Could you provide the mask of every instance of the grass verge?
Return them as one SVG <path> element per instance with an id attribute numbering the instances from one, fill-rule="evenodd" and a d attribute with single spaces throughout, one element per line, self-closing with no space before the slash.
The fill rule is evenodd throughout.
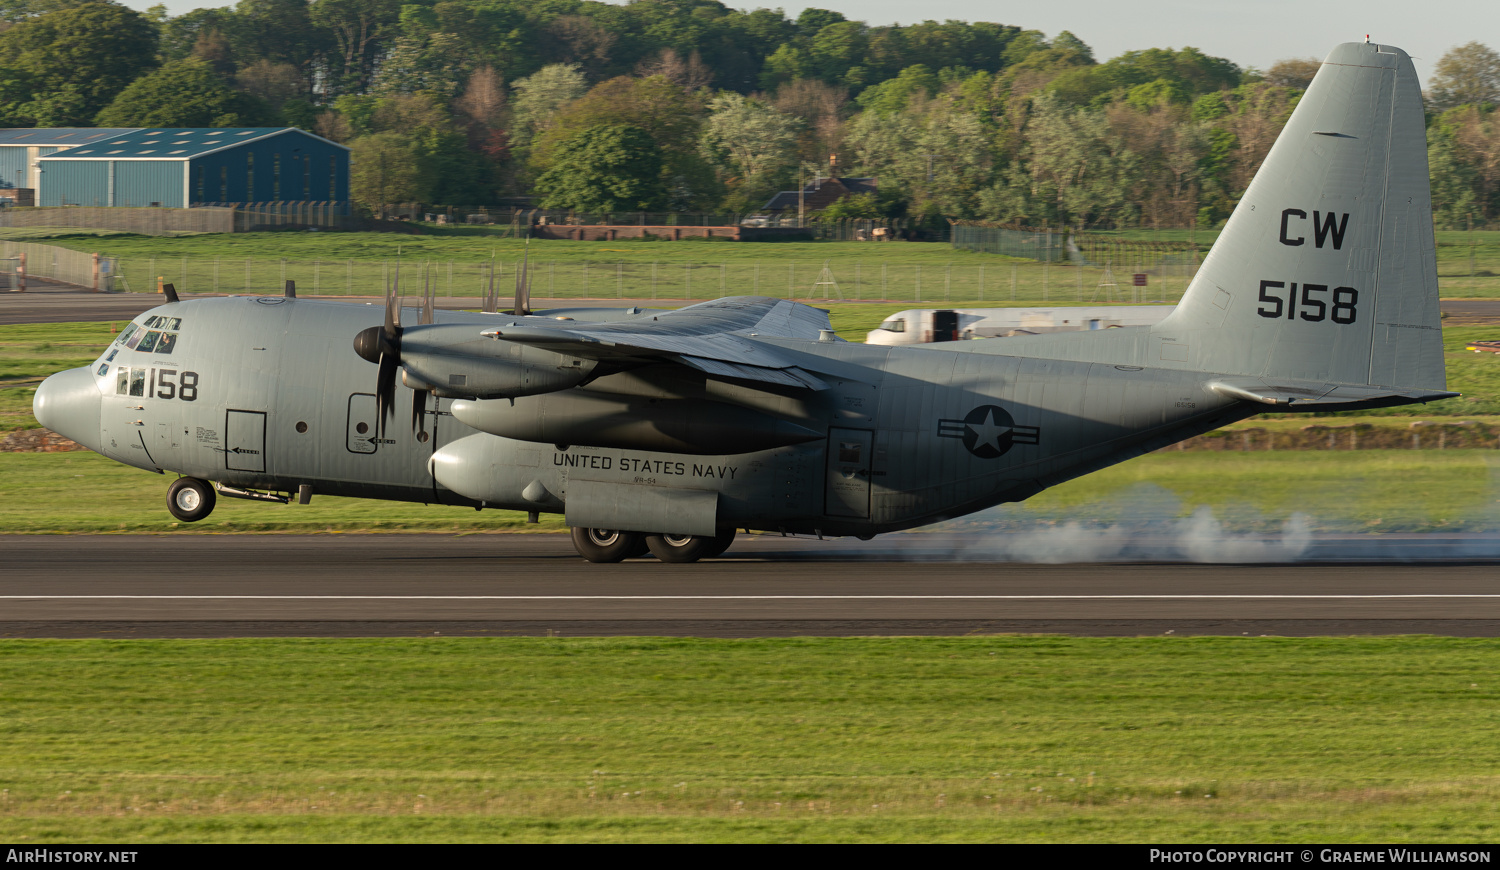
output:
<path id="1" fill-rule="evenodd" d="M 1357 450 L 1351 451 L 1166 452 L 1145 456 L 1054 487 L 1023 503 L 1006 505 L 954 522 L 999 530 L 1072 520 L 1107 523 L 1138 523 L 1186 516 L 1206 505 L 1229 530 L 1272 531 L 1295 512 L 1308 516 L 1311 530 L 1388 532 L 1483 531 L 1500 527 L 1499 450 Z M 0 533 L 154 532 L 171 533 L 396 531 L 469 532 L 562 530 L 562 517 L 544 514 L 540 525 L 526 525 L 524 513 L 318 496 L 306 507 L 221 498 L 212 516 L 196 524 L 177 524 L 167 511 L 164 492 L 174 477 L 149 474 L 88 452 L 0 454 Z"/>
<path id="2" fill-rule="evenodd" d="M 119 641 L 0 641 L 6 711 L 0 754 L 0 836 L 11 842 L 270 841 L 816 841 L 1487 842 L 1500 832 L 1492 807 L 1500 793 L 1495 742 L 1500 643 L 1485 638 L 1150 638 L 975 637 L 831 639 L 515 639 Z"/>

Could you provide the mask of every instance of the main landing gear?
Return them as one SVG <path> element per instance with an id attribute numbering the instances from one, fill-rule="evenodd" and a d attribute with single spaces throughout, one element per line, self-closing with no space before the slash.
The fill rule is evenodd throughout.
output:
<path id="1" fill-rule="evenodd" d="M 732 543 L 737 532 L 732 528 L 713 536 L 649 535 L 633 532 L 575 527 L 570 531 L 575 548 L 585 560 L 598 563 L 612 563 L 645 555 L 648 551 L 663 562 L 688 563 L 721 555 Z"/>
<path id="2" fill-rule="evenodd" d="M 213 511 L 216 503 L 216 494 L 213 488 L 208 482 L 193 478 L 179 478 L 170 485 L 167 495 L 168 508 L 174 517 L 183 522 L 196 522 L 205 518 Z"/>

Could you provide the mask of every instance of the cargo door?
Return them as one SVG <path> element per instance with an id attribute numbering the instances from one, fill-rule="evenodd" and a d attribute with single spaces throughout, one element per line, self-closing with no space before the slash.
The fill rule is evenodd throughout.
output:
<path id="1" fill-rule="evenodd" d="M 870 514 L 872 432 L 865 430 L 830 428 L 827 455 L 826 515 L 835 517 L 868 518 Z"/>
<path id="2" fill-rule="evenodd" d="M 225 448 L 226 468 L 233 471 L 264 473 L 266 469 L 265 445 L 266 425 L 266 413 L 257 411 L 228 410 L 226 414 L 225 437 Z"/>
<path id="3" fill-rule="evenodd" d="M 935 342 L 958 341 L 959 319 L 958 312 L 951 310 L 937 310 L 932 313 L 933 321 L 933 327 L 931 341 Z"/>

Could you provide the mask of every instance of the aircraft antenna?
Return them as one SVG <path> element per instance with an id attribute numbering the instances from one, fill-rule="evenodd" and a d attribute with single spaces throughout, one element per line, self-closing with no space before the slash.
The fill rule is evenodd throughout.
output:
<path id="1" fill-rule="evenodd" d="M 1106 259 L 1105 268 L 1101 280 L 1094 291 L 1093 301 L 1097 301 L 1100 287 L 1105 289 L 1106 301 L 1113 301 L 1118 285 L 1112 271 L 1112 256 Z"/>
<path id="2" fill-rule="evenodd" d="M 839 301 L 844 301 L 843 295 L 833 274 L 828 260 L 825 260 L 822 271 L 818 279 L 813 286 L 812 292 L 816 292 L 818 287 L 822 288 L 823 301 L 829 300 L 828 289 L 831 286 Z"/>

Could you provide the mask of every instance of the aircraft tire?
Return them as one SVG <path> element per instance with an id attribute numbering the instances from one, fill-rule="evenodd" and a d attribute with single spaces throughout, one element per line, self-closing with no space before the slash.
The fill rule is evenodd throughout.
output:
<path id="1" fill-rule="evenodd" d="M 616 563 L 628 558 L 643 555 L 645 551 L 643 537 L 640 533 L 577 527 L 572 527 L 571 532 L 572 540 L 576 550 L 586 561 L 597 563 Z"/>
<path id="2" fill-rule="evenodd" d="M 216 492 L 210 484 L 200 479 L 183 477 L 175 481 L 170 485 L 167 495 L 168 508 L 172 515 L 182 522 L 196 522 L 210 515 L 216 504 Z"/>
<path id="3" fill-rule="evenodd" d="M 660 561 L 670 563 L 692 563 L 704 558 L 713 558 L 723 553 L 734 542 L 735 530 L 731 529 L 714 536 L 692 536 L 648 535 L 646 539 L 649 549 Z"/>

